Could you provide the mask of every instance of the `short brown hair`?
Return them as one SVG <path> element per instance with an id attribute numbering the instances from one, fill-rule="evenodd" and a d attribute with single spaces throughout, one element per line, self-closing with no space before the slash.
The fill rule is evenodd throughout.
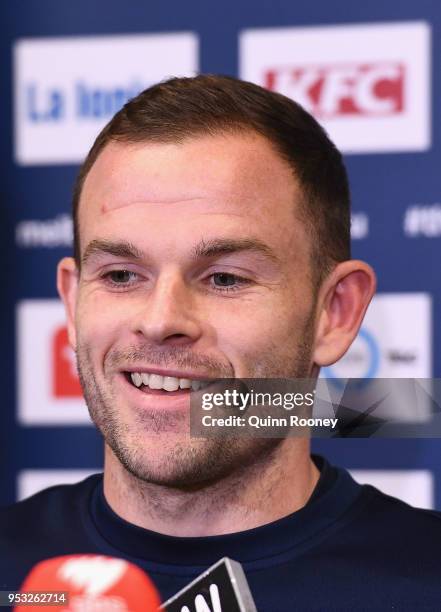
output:
<path id="1" fill-rule="evenodd" d="M 88 154 L 81 168 L 75 185 L 73 199 L 74 243 L 74 255 L 78 268 L 81 264 L 78 219 L 79 203 L 83 184 L 92 166 L 105 146 L 112 141 L 127 143 L 149 142 L 178 143 L 199 135 L 253 131 L 267 138 L 282 157 L 291 165 L 303 191 L 302 216 L 309 229 L 312 241 L 313 276 L 320 281 L 335 263 L 350 258 L 350 197 L 347 175 L 341 155 L 318 122 L 297 103 L 282 95 L 248 82 L 225 76 L 200 75 L 192 78 L 173 78 L 150 87 L 125 104 L 102 130 Z"/>

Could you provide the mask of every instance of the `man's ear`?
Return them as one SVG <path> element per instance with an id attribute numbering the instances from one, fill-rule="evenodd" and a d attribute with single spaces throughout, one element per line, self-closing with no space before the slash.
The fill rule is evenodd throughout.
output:
<path id="1" fill-rule="evenodd" d="M 367 263 L 357 260 L 350 260 L 341 263 L 336 266 L 324 282 L 319 292 L 318 302 L 319 306 L 314 353 L 314 361 L 319 367 L 331 365 L 343 356 L 355 338 L 357 334 L 366 311 L 376 289 L 376 278 L 373 270 Z"/>
<path id="2" fill-rule="evenodd" d="M 79 274 L 76 266 L 75 261 L 72 257 L 64 257 L 59 263 L 57 267 L 57 286 L 58 292 L 65 306 L 69 342 L 74 351 L 76 351 L 76 334 L 75 323 L 76 305 L 78 286 Z"/>

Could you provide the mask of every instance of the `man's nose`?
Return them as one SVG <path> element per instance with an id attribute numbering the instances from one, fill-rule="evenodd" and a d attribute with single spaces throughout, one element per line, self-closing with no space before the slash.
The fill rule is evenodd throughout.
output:
<path id="1" fill-rule="evenodd" d="M 191 288 L 180 276 L 175 274 L 159 278 L 150 292 L 144 299 L 142 307 L 138 312 L 135 323 L 135 332 L 142 335 L 151 342 L 157 344 L 180 345 L 195 343 L 202 334 L 201 324 L 197 314 L 196 301 Z"/>

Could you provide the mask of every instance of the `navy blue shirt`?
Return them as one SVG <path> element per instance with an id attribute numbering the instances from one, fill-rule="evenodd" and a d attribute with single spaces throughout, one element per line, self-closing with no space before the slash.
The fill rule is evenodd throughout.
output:
<path id="1" fill-rule="evenodd" d="M 323 459 L 314 457 L 322 474 L 313 495 L 303 508 L 281 519 L 258 528 L 227 535 L 206 537 L 171 537 L 137 527 L 123 520 L 112 511 L 104 498 L 102 474 L 94 475 L 77 484 L 51 487 L 21 502 L 0 510 L 0 590 L 18 590 L 27 573 L 41 560 L 60 555 L 84 553 L 104 554 L 124 558 L 145 570 L 165 599 L 178 591 L 214 562 L 227 555 L 243 565 L 258 612 L 386 610 L 441 610 L 441 513 L 416 509 L 369 486 L 359 486 L 345 470 L 332 467 Z"/>

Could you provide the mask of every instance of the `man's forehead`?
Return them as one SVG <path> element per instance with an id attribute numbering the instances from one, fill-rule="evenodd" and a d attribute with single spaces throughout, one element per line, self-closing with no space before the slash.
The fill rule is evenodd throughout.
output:
<path id="1" fill-rule="evenodd" d="M 180 143 L 111 143 L 104 148 L 87 176 L 81 200 L 97 205 L 102 213 L 132 204 L 142 202 L 154 204 L 197 203 L 216 202 L 236 206 L 240 203 L 245 207 L 256 204 L 256 200 L 262 200 L 294 197 L 297 187 L 290 167 L 273 149 L 266 139 L 256 134 L 224 135 L 194 138 Z"/>
<path id="2" fill-rule="evenodd" d="M 244 136 L 212 137 L 190 140 L 180 144 L 141 143 L 134 145 L 112 143 L 103 150 L 92 168 L 84 186 L 80 209 L 79 221 L 83 249 L 96 239 L 127 241 L 143 250 L 154 250 L 156 256 L 181 257 L 195 241 L 216 239 L 234 241 L 247 238 L 259 239 L 276 253 L 284 252 L 283 259 L 300 259 L 306 261 L 309 244 L 300 207 L 301 194 L 292 169 L 273 149 L 266 139 L 258 135 L 245 137 Z"/>

